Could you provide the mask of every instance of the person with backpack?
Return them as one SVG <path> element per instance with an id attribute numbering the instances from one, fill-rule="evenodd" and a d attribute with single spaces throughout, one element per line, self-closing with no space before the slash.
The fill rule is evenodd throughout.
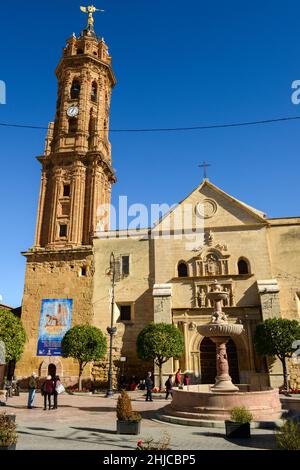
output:
<path id="1" fill-rule="evenodd" d="M 169 377 L 167 381 L 165 382 L 166 390 L 166 397 L 165 399 L 167 400 L 169 396 L 169 395 L 173 396 L 173 386 L 172 375 L 169 375 Z"/>
<path id="2" fill-rule="evenodd" d="M 32 409 L 37 387 L 38 386 L 37 379 L 37 375 L 34 371 L 29 379 L 28 386 L 28 402 L 27 407 L 28 409 Z"/>
<path id="3" fill-rule="evenodd" d="M 44 399 L 44 410 L 47 410 L 47 400 L 48 402 L 49 411 L 51 408 L 51 396 L 54 392 L 55 386 L 54 387 L 54 382 L 51 376 L 52 375 L 48 375 L 46 380 L 43 385 L 42 388 Z"/>

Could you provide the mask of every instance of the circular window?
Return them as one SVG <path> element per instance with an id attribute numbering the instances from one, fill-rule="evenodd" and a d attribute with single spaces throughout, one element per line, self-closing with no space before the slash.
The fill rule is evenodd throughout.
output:
<path id="1" fill-rule="evenodd" d="M 215 201 L 210 199 L 204 199 L 203 201 L 197 204 L 196 209 L 196 213 L 199 217 L 207 219 L 213 217 L 217 211 L 217 205 Z"/>

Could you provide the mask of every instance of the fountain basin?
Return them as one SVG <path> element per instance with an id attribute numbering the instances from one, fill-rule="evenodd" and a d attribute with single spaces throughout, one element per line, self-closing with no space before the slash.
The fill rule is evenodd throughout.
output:
<path id="1" fill-rule="evenodd" d="M 183 390 L 173 390 L 173 399 L 171 404 L 164 408 L 164 413 L 169 415 L 189 419 L 217 421 L 223 421 L 230 418 L 230 410 L 235 407 L 245 406 L 252 413 L 254 421 L 275 421 L 281 417 L 281 405 L 279 397 L 279 390 L 268 387 L 260 390 L 248 385 L 239 385 L 239 390 L 231 393 L 219 391 L 210 392 L 211 385 L 192 385 Z"/>
<path id="2" fill-rule="evenodd" d="M 210 337 L 213 341 L 213 337 L 232 337 L 241 335 L 243 331 L 243 325 L 241 324 L 215 322 L 217 323 L 211 323 L 202 325 L 197 328 L 200 334 L 206 337 Z"/>

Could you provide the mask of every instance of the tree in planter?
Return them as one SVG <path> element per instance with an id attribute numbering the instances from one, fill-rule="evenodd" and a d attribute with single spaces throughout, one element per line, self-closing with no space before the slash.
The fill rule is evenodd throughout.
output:
<path id="1" fill-rule="evenodd" d="M 19 360 L 24 350 L 26 339 L 26 334 L 22 324 L 20 320 L 13 313 L 6 310 L 0 309 L 0 341 L 4 342 L 5 348 L 6 363 L 15 362 Z"/>
<path id="2" fill-rule="evenodd" d="M 300 340 L 300 325 L 298 321 L 279 318 L 266 319 L 263 323 L 257 325 L 254 337 L 254 343 L 256 351 L 259 355 L 273 357 L 278 357 L 282 364 L 284 381 L 284 389 L 288 390 L 288 373 L 286 359 L 292 356 L 293 352 L 295 352 L 292 346 L 295 340 Z"/>
<path id="3" fill-rule="evenodd" d="M 180 331 L 172 324 L 161 323 L 155 324 L 150 322 L 139 334 L 137 340 L 137 353 L 139 358 L 143 360 L 153 360 L 159 369 L 159 386 L 162 390 L 162 365 L 172 358 L 179 359 L 182 355 L 184 351 L 184 340 Z"/>
<path id="4" fill-rule="evenodd" d="M 139 413 L 133 412 L 132 407 L 131 400 L 128 394 L 125 390 L 122 390 L 120 396 L 118 397 L 117 408 L 116 413 L 117 411 L 117 416 L 118 420 L 123 421 L 139 421 L 141 420 L 141 416 Z"/>
<path id="5" fill-rule="evenodd" d="M 0 416 L 0 447 L 4 448 L 13 449 L 15 448 L 18 438 L 18 436 L 16 432 L 16 425 L 14 421 L 8 416 L 4 414 L 3 414 L 1 415 Z"/>
<path id="6" fill-rule="evenodd" d="M 79 390 L 82 391 L 82 376 L 84 368 L 89 362 L 101 360 L 105 357 L 107 350 L 107 340 L 101 330 L 93 326 L 87 325 L 79 325 L 70 329 L 65 335 L 62 341 L 61 350 L 62 348 L 62 356 L 66 358 L 70 357 L 76 359 L 79 364 Z"/>

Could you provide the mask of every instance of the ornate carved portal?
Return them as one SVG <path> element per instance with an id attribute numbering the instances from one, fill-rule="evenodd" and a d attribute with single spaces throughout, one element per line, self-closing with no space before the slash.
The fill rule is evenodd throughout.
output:
<path id="1" fill-rule="evenodd" d="M 213 305 L 211 301 L 207 298 L 207 295 L 210 289 L 209 285 L 205 284 L 201 285 L 196 285 L 196 294 L 195 305 L 199 308 L 204 308 L 213 307 Z M 233 288 L 231 284 L 222 284 L 222 290 L 223 290 L 228 293 L 228 298 L 222 301 L 223 302 L 222 306 L 225 307 L 230 307 L 235 306 L 235 299 L 233 291 Z"/>

